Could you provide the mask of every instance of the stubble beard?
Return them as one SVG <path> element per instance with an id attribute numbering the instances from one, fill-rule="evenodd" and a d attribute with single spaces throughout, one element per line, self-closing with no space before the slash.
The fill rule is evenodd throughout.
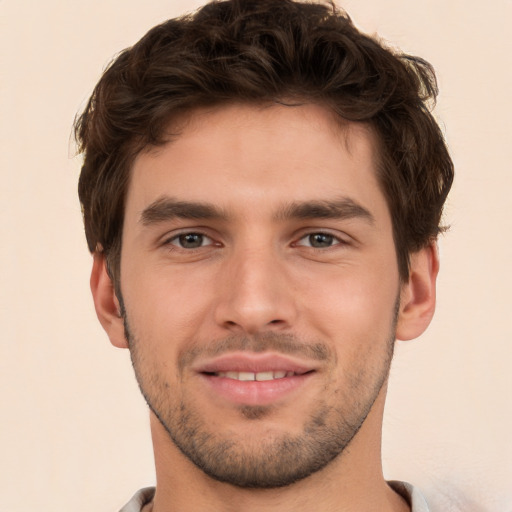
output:
<path id="1" fill-rule="evenodd" d="M 288 486 L 309 476 L 325 467 L 336 458 L 342 456 L 366 419 L 388 377 L 394 348 L 398 304 L 397 300 L 390 332 L 382 342 L 382 357 L 377 368 L 368 368 L 362 363 L 357 370 L 349 369 L 345 388 L 337 391 L 336 401 L 318 400 L 298 435 L 284 432 L 267 431 L 263 424 L 260 438 L 236 437 L 233 432 L 214 431 L 202 416 L 200 407 L 183 392 L 178 401 L 164 376 L 155 374 L 144 363 L 143 342 L 133 335 L 123 306 L 125 334 L 129 344 L 132 362 L 139 387 L 148 405 L 178 449 L 198 468 L 213 479 L 242 488 L 268 489 Z M 279 346 L 281 335 L 272 333 L 251 340 L 231 338 L 229 344 L 233 346 L 244 346 L 257 344 L 262 351 L 270 339 L 272 348 Z M 246 420 L 260 421 L 272 413 L 272 406 L 240 406 L 239 412 Z M 285 343 L 289 350 L 291 336 L 287 336 Z"/>

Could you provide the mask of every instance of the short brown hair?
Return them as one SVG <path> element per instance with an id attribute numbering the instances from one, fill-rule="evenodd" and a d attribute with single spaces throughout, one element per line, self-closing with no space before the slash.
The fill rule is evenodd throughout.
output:
<path id="1" fill-rule="evenodd" d="M 442 229 L 440 225 L 443 205 L 453 180 L 453 166 L 442 134 L 430 111 L 438 92 L 433 67 L 423 59 L 403 54 L 386 47 L 383 43 L 358 31 L 347 14 L 330 3 L 306 3 L 290 0 L 227 0 L 211 2 L 192 14 L 169 20 L 153 28 L 134 46 L 123 51 L 104 72 L 84 111 L 75 123 L 75 133 L 84 161 L 79 181 L 79 190 L 89 251 L 104 251 L 113 280 L 118 282 L 125 197 L 133 158 L 145 148 L 166 143 L 166 129 L 175 117 L 198 107 L 233 102 L 281 102 L 288 99 L 324 105 L 346 121 L 368 123 L 378 136 L 380 161 L 378 178 L 390 209 L 400 277 L 408 279 L 409 255 L 434 241 Z"/>

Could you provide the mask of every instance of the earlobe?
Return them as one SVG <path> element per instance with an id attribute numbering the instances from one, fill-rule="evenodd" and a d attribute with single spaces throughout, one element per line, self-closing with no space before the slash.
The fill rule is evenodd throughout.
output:
<path id="1" fill-rule="evenodd" d="M 439 258 L 437 245 L 434 241 L 428 246 L 412 254 L 410 258 L 410 272 L 408 282 L 402 285 L 400 300 L 400 307 L 398 316 L 396 338 L 402 340 L 411 340 L 421 335 L 431 322 L 435 310 L 436 298 L 436 281 L 439 268 Z"/>
<path id="2" fill-rule="evenodd" d="M 93 265 L 91 273 L 90 284 L 97 316 L 102 326 L 107 333 L 112 344 L 117 347 L 122 348 L 128 348 L 128 344 L 125 336 L 124 323 L 120 309 L 120 305 L 115 293 L 115 289 L 106 267 L 106 263 L 104 254 L 96 251 L 93 256 Z"/>

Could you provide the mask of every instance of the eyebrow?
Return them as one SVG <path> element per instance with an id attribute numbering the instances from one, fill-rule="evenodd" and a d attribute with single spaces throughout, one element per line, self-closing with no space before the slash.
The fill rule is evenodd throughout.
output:
<path id="1" fill-rule="evenodd" d="M 369 210 L 348 197 L 343 197 L 335 200 L 325 200 L 301 202 L 293 202 L 284 206 L 275 216 L 276 220 L 284 220 L 297 219 L 301 220 L 314 219 L 349 219 L 358 218 L 363 220 L 372 225 L 375 223 L 375 219 Z"/>
<path id="2" fill-rule="evenodd" d="M 182 219 L 197 220 L 223 220 L 228 217 L 222 210 L 208 203 L 184 201 L 176 200 L 170 197 L 161 197 L 152 203 L 142 211 L 140 218 L 143 225 L 147 226 L 158 223 L 178 218 Z"/>
<path id="3" fill-rule="evenodd" d="M 345 197 L 335 200 L 316 200 L 301 202 L 292 202 L 281 207 L 274 216 L 274 220 L 281 221 L 291 220 L 326 219 L 345 219 L 360 218 L 372 225 L 376 222 L 370 211 L 350 198 Z M 140 219 L 144 227 L 178 218 L 192 220 L 225 220 L 229 217 L 223 210 L 209 203 L 185 201 L 177 200 L 166 196 L 156 200 L 142 211 Z"/>

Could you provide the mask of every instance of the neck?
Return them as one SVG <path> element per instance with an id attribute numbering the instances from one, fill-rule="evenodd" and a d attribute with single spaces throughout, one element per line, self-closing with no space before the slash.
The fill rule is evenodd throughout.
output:
<path id="1" fill-rule="evenodd" d="M 321 470 L 302 480 L 286 487 L 271 489 L 243 489 L 212 479 L 195 466 L 175 446 L 158 420 L 152 414 L 151 422 L 157 477 L 157 488 L 152 505 L 152 512 L 233 512 L 241 510 L 252 512 L 264 510 L 270 512 L 286 511 L 303 512 L 317 511 L 358 512 L 409 512 L 410 508 L 403 499 L 388 486 L 382 474 L 380 451 L 382 417 L 384 400 L 383 396 L 378 398 L 363 425 L 344 452 Z"/>

